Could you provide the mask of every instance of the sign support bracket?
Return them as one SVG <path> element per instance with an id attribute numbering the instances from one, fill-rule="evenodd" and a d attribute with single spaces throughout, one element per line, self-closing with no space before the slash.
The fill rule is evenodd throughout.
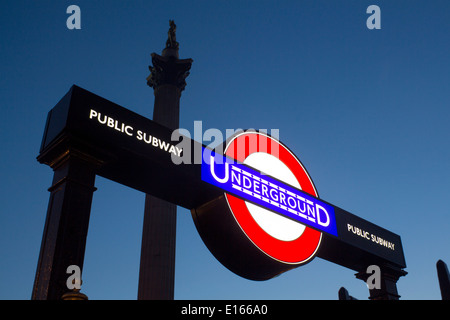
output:
<path id="1" fill-rule="evenodd" d="M 400 296 L 398 292 L 396 284 L 401 276 L 405 276 L 407 272 L 397 267 L 387 263 L 383 263 L 385 264 L 379 265 L 380 269 L 380 279 L 379 288 L 369 288 L 369 300 L 399 300 Z M 355 274 L 355 278 L 362 280 L 367 283 L 367 281 L 370 276 L 365 270 Z"/>
<path id="2" fill-rule="evenodd" d="M 65 272 L 70 265 L 77 265 L 82 271 L 93 193 L 97 190 L 94 186 L 96 173 L 96 169 L 102 162 L 86 154 L 69 147 L 61 152 L 56 150 L 60 145 L 37 157 L 39 161 L 48 163 L 54 169 L 53 185 L 49 188 L 50 196 L 38 263 L 32 294 L 32 300 L 58 300 L 62 298 L 63 294 L 69 291 L 66 285 L 66 279 L 70 276 Z"/>

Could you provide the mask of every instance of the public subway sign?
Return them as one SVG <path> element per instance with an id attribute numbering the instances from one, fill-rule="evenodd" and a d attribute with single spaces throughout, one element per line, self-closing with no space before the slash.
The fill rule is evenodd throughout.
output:
<path id="1" fill-rule="evenodd" d="M 42 163 L 52 166 L 60 154 L 70 153 L 88 155 L 90 159 L 97 159 L 95 163 L 96 174 L 105 178 L 149 194 L 190 210 L 199 235 L 212 254 L 226 267 L 240 276 L 254 280 L 267 280 L 281 273 L 309 262 L 318 257 L 356 271 L 366 270 L 367 266 L 388 264 L 400 269 L 405 268 L 406 264 L 400 236 L 321 199 L 311 178 L 303 165 L 290 149 L 276 139 L 263 132 L 249 131 L 235 133 L 216 153 L 188 136 L 174 136 L 174 131 L 140 115 L 77 86 L 73 86 L 61 100 L 49 111 L 38 159 Z M 203 151 L 202 162 L 198 163 L 197 150 Z"/>
<path id="2" fill-rule="evenodd" d="M 212 150 L 203 147 L 202 179 L 207 182 L 221 188 L 227 192 L 296 221 L 321 231 L 337 236 L 336 222 L 334 212 L 334 208 L 326 203 L 314 197 L 268 175 L 269 173 L 263 173 L 243 164 L 235 162 L 235 160 L 216 153 Z"/>

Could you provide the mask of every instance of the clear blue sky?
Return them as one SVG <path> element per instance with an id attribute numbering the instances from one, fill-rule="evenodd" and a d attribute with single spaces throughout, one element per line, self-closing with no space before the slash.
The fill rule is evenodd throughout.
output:
<path id="1" fill-rule="evenodd" d="M 406 258 L 408 275 L 397 282 L 402 299 L 440 299 L 435 263 L 439 258 L 450 264 L 450 147 L 450 1 L 416 1 L 249 1 L 53 1 L 36 1 L 1 1 L 0 6 L 0 187 L 0 299 L 30 299 L 35 274 L 53 174 L 50 168 L 36 162 L 48 110 L 75 84 L 149 118 L 153 110 L 153 90 L 145 84 L 152 52 L 161 53 L 166 41 L 169 19 L 175 19 L 181 58 L 193 58 L 194 62 L 181 99 L 180 126 L 192 131 L 194 120 L 203 120 L 203 128 L 233 129 L 238 128 L 279 129 L 281 140 L 300 158 L 312 177 L 321 198 L 401 235 Z M 360 299 L 368 298 L 367 285 L 354 277 L 354 272 L 318 258 L 306 265 L 265 282 L 253 282 L 234 275 L 215 260 L 200 239 L 188 210 L 178 208 L 175 299 L 337 299 L 338 289 L 343 286 Z M 136 299 L 145 194 L 97 177 L 85 257 L 82 291 L 92 299 Z M 81 7 L 81 30 L 68 30 L 66 9 L 71 3 Z M 366 8 L 373 3 L 381 8 L 381 30 L 368 30 Z"/>

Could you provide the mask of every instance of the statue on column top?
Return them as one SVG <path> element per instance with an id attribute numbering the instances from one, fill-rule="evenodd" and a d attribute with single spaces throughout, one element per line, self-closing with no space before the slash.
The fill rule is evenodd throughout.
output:
<path id="1" fill-rule="evenodd" d="M 174 20 L 169 20 L 170 28 L 168 32 L 168 38 L 166 42 L 166 48 L 171 48 L 178 49 L 179 44 L 178 43 L 176 40 L 176 26 L 174 22 Z"/>

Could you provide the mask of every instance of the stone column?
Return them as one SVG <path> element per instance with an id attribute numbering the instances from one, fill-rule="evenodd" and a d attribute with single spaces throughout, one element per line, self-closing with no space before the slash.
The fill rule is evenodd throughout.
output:
<path id="1" fill-rule="evenodd" d="M 175 256 L 176 232 L 176 205 L 147 194 L 145 200 L 144 219 L 141 252 L 138 295 L 138 300 L 174 300 Z M 153 120 L 171 129 L 177 129 L 179 125 L 180 101 L 181 93 L 186 85 L 185 79 L 189 75 L 192 59 L 179 60 L 178 55 L 178 44 L 175 38 L 175 24 L 171 20 L 168 40 L 161 56 L 155 53 L 151 54 L 153 66 L 149 67 L 151 73 L 147 80 L 148 85 L 153 88 L 155 97 L 154 104 Z"/>

